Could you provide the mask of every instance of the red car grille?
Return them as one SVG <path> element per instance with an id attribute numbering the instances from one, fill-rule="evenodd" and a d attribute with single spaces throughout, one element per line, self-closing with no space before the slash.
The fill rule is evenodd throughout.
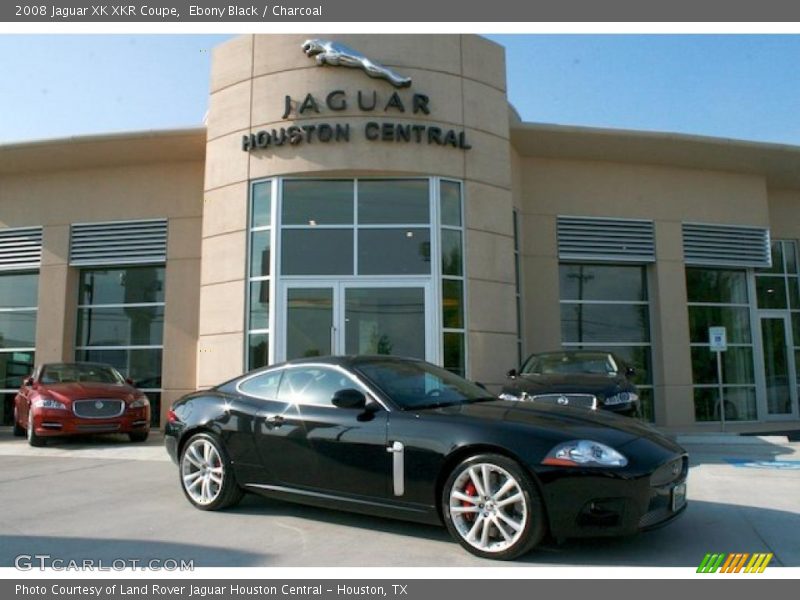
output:
<path id="1" fill-rule="evenodd" d="M 116 399 L 91 399 L 87 400 L 79 400 L 73 402 L 73 411 L 76 416 L 83 418 L 112 418 L 117 417 L 123 414 L 125 407 L 124 401 Z"/>

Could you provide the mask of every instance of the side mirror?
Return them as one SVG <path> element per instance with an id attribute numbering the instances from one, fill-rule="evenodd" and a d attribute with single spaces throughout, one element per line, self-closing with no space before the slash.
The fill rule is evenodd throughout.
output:
<path id="1" fill-rule="evenodd" d="M 125 380 L 127 384 L 135 387 L 135 384 L 133 380 L 129 377 L 125 378 Z"/>
<path id="2" fill-rule="evenodd" d="M 515 369 L 510 369 L 506 374 L 508 378 L 513 379 L 515 379 L 518 375 L 518 371 Z"/>
<path id="3" fill-rule="evenodd" d="M 636 375 L 636 371 L 635 368 L 629 366 L 629 367 L 626 368 L 625 373 L 626 377 L 630 379 L 631 378 L 632 378 Z"/>
<path id="4" fill-rule="evenodd" d="M 351 388 L 336 391 L 332 399 L 332 404 L 337 407 L 341 408 L 356 409 L 364 409 L 366 405 L 367 399 L 363 392 Z"/>
<path id="5" fill-rule="evenodd" d="M 28 377 L 23 380 L 23 385 L 28 387 L 32 387 L 34 383 L 34 378 L 31 376 Z"/>

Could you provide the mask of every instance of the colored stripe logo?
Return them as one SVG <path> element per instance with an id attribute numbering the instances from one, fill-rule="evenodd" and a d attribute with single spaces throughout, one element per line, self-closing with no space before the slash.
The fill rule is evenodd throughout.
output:
<path id="1" fill-rule="evenodd" d="M 698 573 L 763 573 L 773 557 L 773 553 L 707 553 L 704 557 L 696 571 Z"/>

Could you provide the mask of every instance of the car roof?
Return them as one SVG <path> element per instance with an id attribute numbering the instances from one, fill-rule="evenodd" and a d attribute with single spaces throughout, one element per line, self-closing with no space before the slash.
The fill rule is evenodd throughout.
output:
<path id="1" fill-rule="evenodd" d="M 53 367 L 57 366 L 62 367 L 68 367 L 72 366 L 79 367 L 81 366 L 86 367 L 91 367 L 114 368 L 112 365 L 106 363 L 85 361 L 73 361 L 69 362 L 54 362 L 44 363 L 40 365 L 40 368 Z"/>
<path id="2" fill-rule="evenodd" d="M 417 358 L 383 355 L 340 355 L 336 356 L 327 356 L 307 357 L 289 360 L 282 363 L 277 363 L 264 368 L 271 369 L 289 366 L 308 364 L 328 364 L 336 366 L 348 367 L 352 367 L 357 365 L 378 362 L 395 362 L 399 363 L 408 362 L 425 362 Z"/>

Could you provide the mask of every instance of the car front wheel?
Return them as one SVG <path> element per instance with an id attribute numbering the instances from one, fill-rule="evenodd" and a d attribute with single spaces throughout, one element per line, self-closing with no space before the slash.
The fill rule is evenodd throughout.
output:
<path id="1" fill-rule="evenodd" d="M 543 504 L 535 484 L 516 462 L 504 456 L 492 454 L 484 454 L 467 458 L 454 469 L 444 486 L 442 502 L 444 521 L 451 535 L 468 551 L 480 557 L 501 560 L 511 560 L 527 552 L 540 542 L 545 532 L 545 520 Z"/>
<path id="2" fill-rule="evenodd" d="M 199 433 L 190 438 L 182 451 L 179 463 L 181 486 L 186 496 L 195 507 L 202 510 L 217 510 L 233 506 L 241 500 L 243 492 L 235 480 L 229 459 L 222 445 L 214 436 L 204 433 Z"/>
<path id="3" fill-rule="evenodd" d="M 13 416 L 14 421 L 13 426 L 13 436 L 20 437 L 24 436 L 26 431 L 25 428 L 20 425 L 18 418 L 18 411 L 15 405 Z"/>
<path id="4" fill-rule="evenodd" d="M 141 431 L 137 432 L 132 432 L 128 434 L 129 438 L 131 442 L 138 443 L 143 442 L 147 440 L 149 435 L 149 431 Z"/>
<path id="5" fill-rule="evenodd" d="M 34 426 L 33 411 L 29 408 L 28 414 L 27 437 L 28 442 L 30 446 L 35 447 L 43 447 L 46 443 L 46 439 L 43 437 L 36 434 Z"/>

